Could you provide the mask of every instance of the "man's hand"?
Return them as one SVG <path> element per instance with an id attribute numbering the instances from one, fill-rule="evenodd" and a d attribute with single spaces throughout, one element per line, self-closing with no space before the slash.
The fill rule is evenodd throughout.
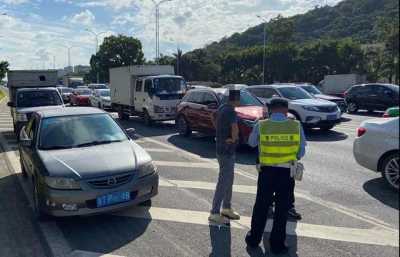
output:
<path id="1" fill-rule="evenodd" d="M 235 142 L 232 138 L 228 138 L 225 142 L 227 143 L 225 144 L 234 144 Z"/>

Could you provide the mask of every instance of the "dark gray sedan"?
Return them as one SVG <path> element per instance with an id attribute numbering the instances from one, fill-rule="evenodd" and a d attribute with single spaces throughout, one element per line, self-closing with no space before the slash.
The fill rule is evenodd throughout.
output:
<path id="1" fill-rule="evenodd" d="M 21 159 L 22 172 L 32 183 L 35 214 L 39 217 L 47 214 L 55 216 L 62 216 L 83 215 L 114 210 L 144 202 L 149 200 L 158 193 L 158 174 L 150 156 L 144 149 L 131 140 L 127 133 L 114 121 L 110 115 L 96 108 L 66 108 L 58 110 L 45 110 L 34 113 L 26 126 L 21 130 L 19 147 Z"/>

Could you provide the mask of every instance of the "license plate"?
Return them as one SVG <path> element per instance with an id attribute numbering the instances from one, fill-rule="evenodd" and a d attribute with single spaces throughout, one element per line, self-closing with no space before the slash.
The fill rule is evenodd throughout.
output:
<path id="1" fill-rule="evenodd" d="M 130 199 L 130 192 L 115 192 L 113 193 L 112 193 L 98 197 L 97 197 L 96 201 L 98 209 L 100 207 L 102 207 L 109 206 L 115 204 L 129 201 Z"/>
<path id="2" fill-rule="evenodd" d="M 337 119 L 337 115 L 328 115 L 327 118 L 327 120 L 336 120 Z"/>

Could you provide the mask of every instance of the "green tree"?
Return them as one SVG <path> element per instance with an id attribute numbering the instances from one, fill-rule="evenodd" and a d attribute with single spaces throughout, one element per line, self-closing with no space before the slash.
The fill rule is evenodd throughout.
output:
<path id="1" fill-rule="evenodd" d="M 139 65 L 144 64 L 145 61 L 141 42 L 135 38 L 122 35 L 112 36 L 105 38 L 96 55 L 92 55 L 90 60 L 91 70 L 90 74 L 88 74 L 87 79 L 91 81 L 96 81 L 96 74 L 99 73 L 100 81 L 107 82 L 109 81 L 109 69 L 115 67 L 125 66 L 132 65 Z"/>
<path id="2" fill-rule="evenodd" d="M 397 18 L 393 19 L 389 18 L 380 18 L 378 25 L 380 38 L 383 38 L 384 48 L 383 57 L 384 55 L 383 71 L 382 75 L 388 79 L 392 84 L 393 80 L 397 83 L 399 82 L 399 22 L 399 18 L 397 14 Z"/>
<path id="3" fill-rule="evenodd" d="M 6 74 L 8 71 L 9 63 L 6 61 L 0 61 L 0 81 L 1 81 L 5 78 Z"/>
<path id="4" fill-rule="evenodd" d="M 274 45 L 284 45 L 289 44 L 293 42 L 294 30 L 294 25 L 293 20 L 288 18 L 284 18 L 280 15 L 278 15 L 278 16 L 270 21 L 267 26 L 267 33 L 268 43 L 270 43 Z"/>

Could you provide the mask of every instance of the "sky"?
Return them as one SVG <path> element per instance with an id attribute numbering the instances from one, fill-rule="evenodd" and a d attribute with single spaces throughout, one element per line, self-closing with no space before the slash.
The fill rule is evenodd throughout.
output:
<path id="1" fill-rule="evenodd" d="M 155 6 L 153 0 L 6 0 L 0 0 L 0 60 L 8 60 L 11 69 L 21 69 L 62 68 L 68 65 L 68 48 L 70 48 L 72 65 L 89 65 L 90 56 L 96 51 L 96 40 L 93 33 L 102 33 L 98 36 L 100 45 L 105 36 L 121 34 L 133 36 L 141 40 L 146 59 L 155 59 Z M 234 33 L 244 31 L 248 28 L 262 23 L 257 14 L 268 20 L 280 14 L 286 17 L 305 12 L 313 8 L 317 5 L 334 5 L 341 0 L 171 0 L 160 4 L 160 53 L 165 54 L 173 54 L 179 46 L 184 52 L 198 48 Z M 154 0 L 157 4 L 161 0 Z"/>

